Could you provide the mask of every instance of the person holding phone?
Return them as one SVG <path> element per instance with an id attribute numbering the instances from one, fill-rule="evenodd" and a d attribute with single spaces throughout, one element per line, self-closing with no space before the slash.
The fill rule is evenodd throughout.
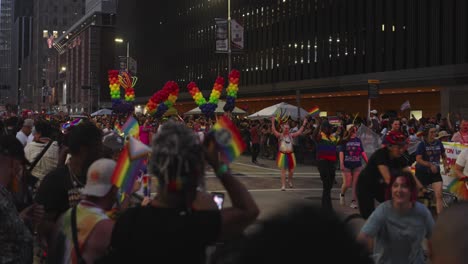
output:
<path id="1" fill-rule="evenodd" d="M 206 263 L 205 256 L 206 247 L 216 242 L 240 235 L 246 227 L 252 223 L 259 214 L 259 210 L 254 200 L 243 184 L 232 175 L 227 164 L 223 164 L 219 159 L 219 153 L 214 135 L 210 133 L 206 135 L 204 143 L 200 143 L 198 136 L 192 130 L 181 123 L 170 121 L 162 125 L 152 145 L 152 154 L 149 164 L 149 171 L 157 177 L 159 182 L 157 196 L 150 202 L 149 206 L 132 208 L 123 213 L 116 223 L 113 232 L 111 242 L 112 251 L 109 255 L 109 263 L 143 263 L 151 259 L 164 263 Z M 230 197 L 232 206 L 219 210 L 211 194 L 203 191 L 199 186 L 204 186 L 205 163 L 210 164 Z M 154 250 L 159 251 L 156 255 Z"/>

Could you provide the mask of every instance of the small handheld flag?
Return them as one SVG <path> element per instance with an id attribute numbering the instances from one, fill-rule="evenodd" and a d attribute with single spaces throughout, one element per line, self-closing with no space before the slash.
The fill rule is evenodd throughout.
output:
<path id="1" fill-rule="evenodd" d="M 234 159 L 241 155 L 244 150 L 246 149 L 246 145 L 241 136 L 239 131 L 229 118 L 223 116 L 219 117 L 217 123 L 213 126 L 213 130 L 217 143 L 221 150 L 221 154 L 222 158 L 225 162 L 231 163 Z"/>
<path id="2" fill-rule="evenodd" d="M 454 179 L 449 185 L 448 187 L 449 191 L 456 195 L 458 199 L 463 200 L 468 200 L 468 177 L 464 177 L 459 179 Z"/>
<path id="3" fill-rule="evenodd" d="M 121 128 L 125 135 L 125 136 L 129 135 L 133 137 L 139 137 L 139 125 L 137 120 L 132 116 L 130 116 L 122 127 L 123 128 Z"/>
<path id="4" fill-rule="evenodd" d="M 315 106 L 308 111 L 308 112 L 310 116 L 314 117 L 319 116 L 320 112 L 320 110 L 318 106 Z"/>
<path id="5" fill-rule="evenodd" d="M 122 190 L 122 192 L 129 194 L 132 190 L 134 184 L 141 170 L 144 166 L 144 159 L 149 155 L 150 151 L 149 147 L 137 140 L 131 137 L 128 143 L 127 142 L 118 159 L 117 164 L 112 176 L 112 182 L 114 185 Z"/>

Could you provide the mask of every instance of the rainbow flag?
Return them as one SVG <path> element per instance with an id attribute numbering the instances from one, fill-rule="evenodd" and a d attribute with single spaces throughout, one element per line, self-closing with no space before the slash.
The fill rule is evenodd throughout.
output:
<path id="1" fill-rule="evenodd" d="M 135 181 L 142 170 L 145 166 L 145 159 L 149 153 L 150 149 L 145 145 L 139 141 L 133 138 L 130 138 L 129 142 L 125 145 L 118 159 L 117 164 L 112 176 L 112 182 L 115 186 L 119 188 L 125 193 L 130 194 L 134 185 Z M 141 149 L 143 145 L 146 149 L 146 155 L 142 155 L 142 151 L 137 151 L 138 156 L 133 156 L 132 149 Z"/>
<path id="2" fill-rule="evenodd" d="M 246 145 L 241 136 L 239 131 L 229 118 L 223 116 L 218 119 L 217 123 L 213 127 L 214 134 L 217 142 L 221 150 L 221 156 L 224 161 L 230 163 L 241 154 L 246 149 Z"/>
<path id="3" fill-rule="evenodd" d="M 114 131 L 119 135 L 123 137 L 124 135 L 124 133 L 120 124 L 118 122 L 115 126 Z"/>
<path id="4" fill-rule="evenodd" d="M 456 195 L 459 200 L 468 200 L 468 183 L 467 181 L 468 177 L 465 177 L 461 178 L 457 178 L 452 181 L 449 185 L 448 188 L 450 192 Z"/>
<path id="5" fill-rule="evenodd" d="M 132 116 L 130 116 L 122 127 L 123 128 L 121 128 L 125 135 L 126 136 L 128 135 L 139 138 L 139 125 L 137 120 Z"/>
<path id="6" fill-rule="evenodd" d="M 319 115 L 320 114 L 320 110 L 318 106 L 314 106 L 314 107 L 310 109 L 308 113 L 309 113 L 310 116 L 314 117 Z"/>

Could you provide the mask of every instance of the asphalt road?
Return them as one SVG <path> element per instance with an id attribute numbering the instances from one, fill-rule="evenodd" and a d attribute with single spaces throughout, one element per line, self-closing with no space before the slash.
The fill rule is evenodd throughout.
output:
<path id="1" fill-rule="evenodd" d="M 258 158 L 259 163 L 255 164 L 250 161 L 250 156 L 243 155 L 236 160 L 231 166 L 232 173 L 249 189 L 260 209 L 259 221 L 267 218 L 273 214 L 279 213 L 293 203 L 309 203 L 320 206 L 322 190 L 322 185 L 317 168 L 312 165 L 297 164 L 293 179 L 294 189 L 287 188 L 286 191 L 281 191 L 280 170 L 277 168 L 274 160 L 264 159 Z M 341 172 L 337 171 L 336 183 L 332 190 L 332 200 L 334 209 L 343 219 L 350 215 L 359 213 L 357 209 L 353 209 L 348 206 L 351 199 L 351 189 L 348 190 L 346 196 L 347 205 L 342 207 L 339 203 L 339 196 L 342 180 Z M 225 192 L 223 187 L 211 171 L 208 171 L 206 178 L 206 187 L 208 191 Z M 361 218 L 349 222 L 354 232 L 358 232 L 364 222 Z M 230 201 L 226 194 L 225 206 L 230 206 Z"/>

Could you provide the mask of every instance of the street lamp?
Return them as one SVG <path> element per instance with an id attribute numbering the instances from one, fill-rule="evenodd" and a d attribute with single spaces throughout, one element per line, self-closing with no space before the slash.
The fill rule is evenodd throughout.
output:
<path id="1" fill-rule="evenodd" d="M 129 65 L 127 64 L 129 64 L 130 50 L 130 43 L 128 40 L 126 43 L 127 47 L 126 62 L 126 71 L 128 72 Z M 121 38 L 115 38 L 115 42 L 118 43 L 122 43 L 125 41 Z"/>

